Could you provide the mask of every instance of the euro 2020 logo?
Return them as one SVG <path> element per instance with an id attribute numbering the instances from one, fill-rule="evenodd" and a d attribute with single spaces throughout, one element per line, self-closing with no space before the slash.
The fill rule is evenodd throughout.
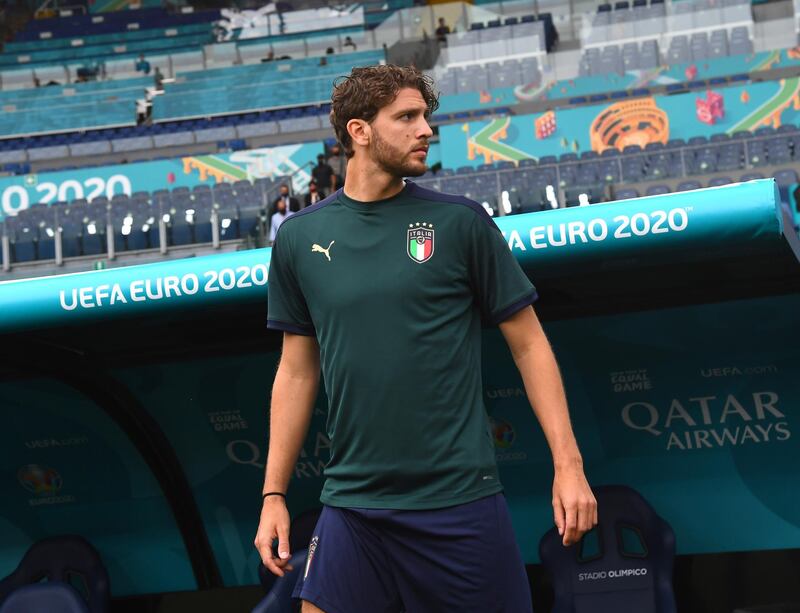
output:
<path id="1" fill-rule="evenodd" d="M 18 471 L 17 475 L 19 483 L 28 491 L 38 496 L 54 496 L 62 489 L 62 478 L 56 470 L 48 467 L 35 464 L 30 464 L 23 467 Z"/>
<path id="2" fill-rule="evenodd" d="M 494 443 L 497 448 L 502 449 L 508 449 L 513 445 L 515 438 L 515 432 L 512 425 L 508 422 L 502 419 L 495 417 L 490 417 L 490 422 L 492 430 Z"/>

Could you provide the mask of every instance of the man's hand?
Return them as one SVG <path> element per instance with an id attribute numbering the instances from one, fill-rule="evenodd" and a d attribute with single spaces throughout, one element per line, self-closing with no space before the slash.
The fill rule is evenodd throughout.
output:
<path id="1" fill-rule="evenodd" d="M 290 517 L 283 498 L 279 496 L 268 496 L 264 501 L 260 518 L 260 522 L 254 542 L 264 565 L 274 574 L 281 577 L 288 571 L 292 571 L 292 566 L 287 564 L 291 556 L 289 544 Z M 278 541 L 278 557 L 273 556 L 272 543 L 276 537 Z"/>
<path id="2" fill-rule="evenodd" d="M 553 498 L 552 502 L 555 522 L 564 546 L 569 546 L 579 541 L 585 533 L 592 529 L 598 523 L 597 502 L 585 477 L 582 467 L 575 466 L 556 468 L 553 486 Z"/>

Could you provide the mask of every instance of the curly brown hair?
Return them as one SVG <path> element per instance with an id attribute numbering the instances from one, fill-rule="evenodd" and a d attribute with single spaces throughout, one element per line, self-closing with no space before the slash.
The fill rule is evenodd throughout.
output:
<path id="1" fill-rule="evenodd" d="M 330 121 L 347 157 L 353 157 L 352 140 L 347 130 L 347 124 L 352 119 L 360 119 L 370 122 L 375 118 L 381 108 L 393 102 L 400 89 L 408 87 L 419 90 L 428 107 L 428 115 L 433 114 L 439 107 L 438 94 L 434 89 L 433 79 L 414 67 L 391 65 L 376 65 L 372 66 L 353 68 L 350 75 L 338 78 L 334 83 Z"/>

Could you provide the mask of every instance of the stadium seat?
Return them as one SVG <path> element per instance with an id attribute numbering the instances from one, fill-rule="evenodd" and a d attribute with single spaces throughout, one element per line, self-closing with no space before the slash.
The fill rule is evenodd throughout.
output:
<path id="1" fill-rule="evenodd" d="M 0 606 L 0 613 L 89 613 L 89 609 L 74 588 L 65 583 L 52 582 L 41 584 L 32 584 L 21 587 L 12 592 Z"/>
<path id="2" fill-rule="evenodd" d="M 622 485 L 607 485 L 593 488 L 598 506 L 598 525 L 583 536 L 579 543 L 564 548 L 556 527 L 552 528 L 542 537 L 539 546 L 540 558 L 552 579 L 555 595 L 552 613 L 572 613 L 578 611 L 597 613 L 618 613 L 622 611 L 635 611 L 639 613 L 675 613 L 677 609 L 672 584 L 672 570 L 675 553 L 675 537 L 671 528 L 637 491 Z"/>
<path id="3" fill-rule="evenodd" d="M 31 545 L 15 570 L 0 582 L 0 602 L 4 602 L 2 613 L 16 613 L 40 611 L 54 612 L 62 610 L 71 613 L 85 610 L 91 613 L 106 613 L 109 607 L 110 591 L 108 574 L 96 549 L 83 537 L 75 535 L 62 535 L 43 539 Z M 85 609 L 66 608 L 22 608 L 5 610 L 5 599 L 17 590 L 30 584 L 36 584 L 36 587 L 57 586 L 70 583 L 77 579 L 86 591 Z M 57 602 L 53 601 L 35 600 L 39 598 L 68 598 L 63 591 L 59 594 L 52 590 L 46 593 L 34 591 L 33 595 L 25 597 L 27 603 L 32 604 L 36 602 Z M 39 583 L 44 578 L 48 581 L 44 584 Z"/>
<path id="4" fill-rule="evenodd" d="M 305 567 L 308 550 L 304 548 L 291 555 L 289 563 L 293 568 L 282 577 L 278 577 L 267 595 L 252 609 L 252 613 L 285 613 L 293 609 L 292 593 L 299 578 Z"/>
<path id="5" fill-rule="evenodd" d="M 689 191 L 703 188 L 699 182 L 695 181 L 686 181 L 678 184 L 675 190 L 679 192 L 682 191 Z"/>
<path id="6" fill-rule="evenodd" d="M 797 172 L 793 169 L 782 169 L 775 172 L 774 177 L 778 185 L 783 187 L 787 187 L 795 183 L 798 183 L 798 177 Z"/>
<path id="7" fill-rule="evenodd" d="M 670 193 L 670 188 L 666 185 L 654 185 L 649 187 L 648 187 L 646 191 L 646 195 L 649 196 L 661 195 Z"/>
<path id="8" fill-rule="evenodd" d="M 637 190 L 633 189 L 618 189 L 614 195 L 616 200 L 622 200 L 634 198 L 638 198 L 639 194 Z"/>

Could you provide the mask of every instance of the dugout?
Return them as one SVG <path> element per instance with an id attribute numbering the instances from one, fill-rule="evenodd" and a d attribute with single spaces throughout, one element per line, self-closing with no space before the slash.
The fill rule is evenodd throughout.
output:
<path id="1" fill-rule="evenodd" d="M 536 307 L 561 366 L 574 426 L 592 484 L 624 483 L 641 491 L 676 532 L 679 558 L 675 580 L 680 603 L 714 612 L 799 594 L 787 577 L 800 549 L 800 443 L 800 327 L 800 245 L 770 179 L 710 189 L 500 218 L 496 221 L 541 295 Z M 105 270 L 0 283 L 0 403 L 5 427 L 0 432 L 2 514 L 0 518 L 0 577 L 12 570 L 30 543 L 47 535 L 67 532 L 85 535 L 102 553 L 118 604 L 154 602 L 150 595 L 255 585 L 258 556 L 253 547 L 265 457 L 269 394 L 281 336 L 266 329 L 269 248 Z M 495 435 L 497 457 L 523 554 L 530 567 L 535 599 L 540 598 L 537 541 L 552 524 L 550 505 L 551 466 L 548 452 L 500 333 L 484 332 L 484 392 Z M 290 511 L 299 512 L 315 503 L 326 458 L 325 398 L 321 395 L 290 491 Z"/>

